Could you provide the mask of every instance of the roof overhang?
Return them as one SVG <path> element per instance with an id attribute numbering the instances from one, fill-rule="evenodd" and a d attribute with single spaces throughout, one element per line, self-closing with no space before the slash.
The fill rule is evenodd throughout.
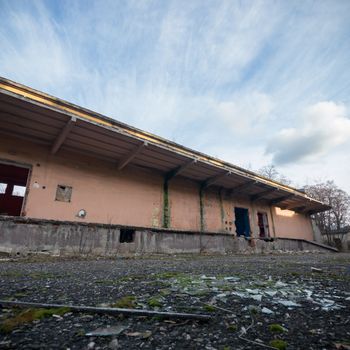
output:
<path id="1" fill-rule="evenodd" d="M 234 165 L 193 150 L 91 111 L 0 77 L 0 133 L 44 145 L 50 149 L 51 155 L 63 150 L 95 157 L 116 164 L 116 171 L 120 171 L 129 164 L 141 167 L 154 169 L 164 174 L 165 178 L 169 180 L 175 176 L 181 176 L 195 181 L 201 184 L 203 189 L 213 186 L 228 189 L 233 194 L 238 194 L 252 201 L 260 201 L 286 209 L 290 209 L 307 214 L 311 214 L 330 209 L 330 207 L 309 197 L 304 193 L 293 188 L 276 182 Z"/>

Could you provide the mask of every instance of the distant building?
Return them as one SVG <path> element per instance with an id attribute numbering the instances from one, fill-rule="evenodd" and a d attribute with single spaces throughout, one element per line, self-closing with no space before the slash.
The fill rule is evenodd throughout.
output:
<path id="1" fill-rule="evenodd" d="M 263 241 L 275 240 L 275 249 L 288 246 L 292 249 L 302 249 L 301 244 L 314 239 L 310 215 L 330 208 L 300 191 L 273 181 L 241 168 L 132 127 L 59 99 L 0 77 L 0 250 L 11 252 L 33 252 L 48 251 L 62 254 L 71 253 L 112 254 L 127 252 L 189 252 L 204 251 L 233 252 L 248 249 L 273 247 Z"/>

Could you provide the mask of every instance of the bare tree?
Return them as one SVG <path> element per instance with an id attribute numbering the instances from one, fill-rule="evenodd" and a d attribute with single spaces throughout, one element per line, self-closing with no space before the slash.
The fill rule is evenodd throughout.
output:
<path id="1" fill-rule="evenodd" d="M 323 235 L 326 235 L 328 244 L 332 244 L 336 233 L 346 232 L 345 228 L 350 224 L 350 195 L 335 185 L 334 181 L 327 181 L 327 182 L 315 184 L 316 185 L 305 186 L 305 192 L 311 197 L 321 201 L 326 204 L 330 205 L 333 208 L 325 212 L 318 213 L 314 215 L 315 221 Z M 340 234 L 342 240 L 345 234 Z"/>
<path id="2" fill-rule="evenodd" d="M 291 180 L 290 180 L 285 176 L 279 172 L 273 164 L 269 164 L 269 165 L 264 166 L 257 171 L 259 174 L 265 177 L 278 182 L 286 185 L 290 185 L 291 184 Z"/>

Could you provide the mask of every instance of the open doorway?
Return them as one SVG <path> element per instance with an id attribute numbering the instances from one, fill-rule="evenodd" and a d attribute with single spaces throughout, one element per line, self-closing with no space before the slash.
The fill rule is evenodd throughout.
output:
<path id="1" fill-rule="evenodd" d="M 266 213 L 258 212 L 258 218 L 259 236 L 261 238 L 266 238 L 270 236 L 269 229 L 268 218 Z"/>
<path id="2" fill-rule="evenodd" d="M 26 192 L 27 181 L 29 173 L 29 168 L 22 167 L 5 164 L 0 164 L 0 215 L 17 216 L 21 215 Z"/>
<path id="3" fill-rule="evenodd" d="M 235 207 L 234 209 L 235 215 L 235 220 L 236 230 L 237 236 L 242 236 L 249 237 L 250 235 L 250 231 L 249 214 L 248 209 L 244 208 Z"/>

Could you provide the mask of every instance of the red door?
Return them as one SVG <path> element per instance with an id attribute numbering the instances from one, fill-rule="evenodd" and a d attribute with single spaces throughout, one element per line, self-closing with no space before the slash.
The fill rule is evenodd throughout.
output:
<path id="1" fill-rule="evenodd" d="M 4 164 L 0 164 L 0 215 L 16 216 L 20 216 L 22 212 L 22 208 L 26 192 L 26 187 L 29 171 L 29 169 L 27 168 Z"/>

